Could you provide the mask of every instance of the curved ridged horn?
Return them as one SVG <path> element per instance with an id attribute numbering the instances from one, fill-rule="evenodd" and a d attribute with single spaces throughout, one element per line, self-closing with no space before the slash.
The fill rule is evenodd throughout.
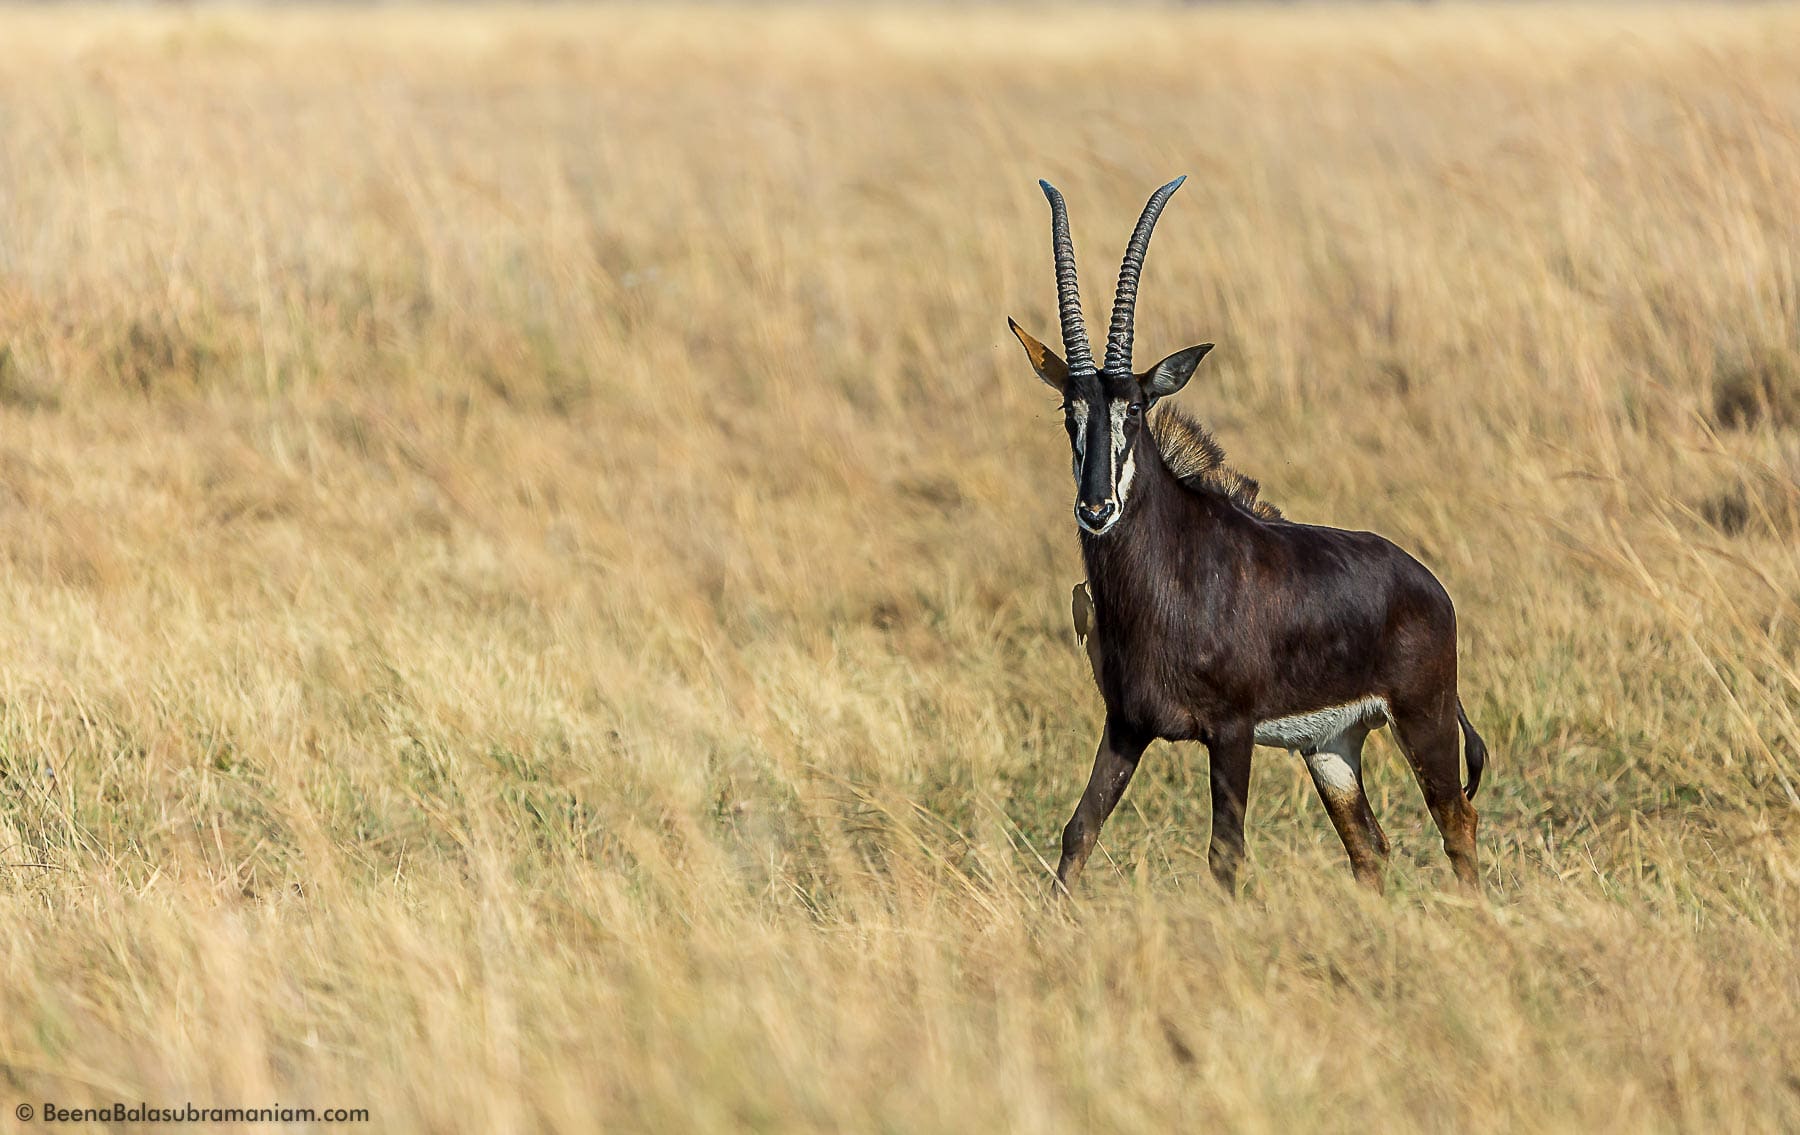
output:
<path id="1" fill-rule="evenodd" d="M 1106 350 L 1104 370 L 1108 375 L 1127 375 L 1131 374 L 1134 318 L 1138 284 L 1152 231 L 1167 201 L 1186 179 L 1184 174 L 1162 186 L 1151 196 L 1142 213 L 1126 250 L 1120 272 Z"/>
<path id="2" fill-rule="evenodd" d="M 1075 257 L 1070 235 L 1066 205 L 1060 192 L 1046 180 L 1040 179 L 1039 184 L 1052 208 L 1053 243 L 1061 329 L 1067 364 L 1070 372 L 1091 371 L 1095 369 L 1087 335 L 1078 290 Z"/>

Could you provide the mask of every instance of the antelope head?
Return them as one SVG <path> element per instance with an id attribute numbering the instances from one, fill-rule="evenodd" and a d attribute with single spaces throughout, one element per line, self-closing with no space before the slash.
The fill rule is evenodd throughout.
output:
<path id="1" fill-rule="evenodd" d="M 1078 291 L 1075 259 L 1064 198 L 1047 180 L 1039 183 L 1051 206 L 1054 255 L 1064 356 L 1059 356 L 1009 318 L 1009 327 L 1022 344 L 1037 375 L 1060 394 L 1071 445 L 1077 490 L 1074 513 L 1081 530 L 1098 537 L 1110 531 L 1124 515 L 1136 466 L 1136 446 L 1145 434 L 1145 415 L 1157 399 L 1174 394 L 1184 386 L 1212 344 L 1205 343 L 1176 352 L 1141 374 L 1132 372 L 1132 345 L 1137 288 L 1152 231 L 1166 202 L 1186 179 L 1181 176 L 1158 189 L 1147 202 L 1126 250 L 1119 276 L 1104 362 L 1097 368 L 1090 351 Z"/>

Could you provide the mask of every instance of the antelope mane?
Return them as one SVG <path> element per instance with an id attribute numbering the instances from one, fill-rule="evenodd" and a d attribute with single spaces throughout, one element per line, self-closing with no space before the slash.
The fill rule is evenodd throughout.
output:
<path id="1" fill-rule="evenodd" d="M 1199 422 L 1171 406 L 1164 406 L 1153 415 L 1148 425 L 1166 465 L 1177 478 L 1193 490 L 1223 496 L 1239 509 L 1259 518 L 1269 520 L 1282 519 L 1282 514 L 1276 506 L 1259 498 L 1259 485 L 1257 481 L 1224 464 L 1224 449 Z"/>

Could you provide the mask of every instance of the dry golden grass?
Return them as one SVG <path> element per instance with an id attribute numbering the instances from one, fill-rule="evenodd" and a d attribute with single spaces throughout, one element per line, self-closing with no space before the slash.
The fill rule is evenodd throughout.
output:
<path id="1" fill-rule="evenodd" d="M 5 12 L 0 105 L 0 1093 L 6 1103 L 364 1106 L 377 1130 L 1792 1130 L 1800 1126 L 1800 262 L 1800 9 L 1242 8 L 1202 11 L 878 14 L 736 11 Z M 1386 899 L 1360 895 L 1299 764 L 1264 750 L 1253 790 L 1247 894 L 1226 903 L 1207 878 L 1204 751 L 1158 745 L 1108 830 L 1073 914 L 1048 905 L 1044 863 L 1087 775 L 1099 710 L 1065 614 L 1078 563 L 1063 431 L 1003 323 L 1054 333 L 1043 175 L 1069 194 L 1091 301 L 1103 297 L 1142 197 L 1174 172 L 1192 175 L 1163 221 L 1145 280 L 1140 353 L 1220 343 L 1182 399 L 1292 518 L 1382 530 L 1438 572 L 1463 614 L 1463 695 L 1495 754 L 1480 798 L 1488 907 L 1457 900 L 1417 791 L 1385 739 L 1371 749 L 1374 801 L 1398 847 Z"/>

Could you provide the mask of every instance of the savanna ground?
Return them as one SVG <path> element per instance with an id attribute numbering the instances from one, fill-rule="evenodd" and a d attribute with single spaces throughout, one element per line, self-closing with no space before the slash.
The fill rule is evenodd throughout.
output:
<path id="1" fill-rule="evenodd" d="M 4 11 L 0 85 L 0 1103 L 367 1107 L 378 1130 L 1771 1130 L 1800 1128 L 1800 95 L 1800 8 L 1237 8 L 883 13 L 820 10 Z M 1227 903 L 1208 878 L 1205 752 L 1154 746 L 1067 913 L 1048 902 L 1046 863 L 1086 776 L 1100 715 L 1066 612 L 1078 565 L 1064 432 L 1003 321 L 1055 336 L 1044 175 L 1068 194 L 1095 310 L 1144 195 L 1184 171 L 1145 276 L 1138 353 L 1220 344 L 1182 397 L 1293 518 L 1383 531 L 1433 567 L 1460 605 L 1464 699 L 1494 751 L 1479 803 L 1487 906 L 1458 898 L 1416 788 L 1388 740 L 1371 745 L 1372 794 L 1397 848 L 1385 899 L 1359 893 L 1299 762 L 1259 752 L 1245 895 Z"/>

